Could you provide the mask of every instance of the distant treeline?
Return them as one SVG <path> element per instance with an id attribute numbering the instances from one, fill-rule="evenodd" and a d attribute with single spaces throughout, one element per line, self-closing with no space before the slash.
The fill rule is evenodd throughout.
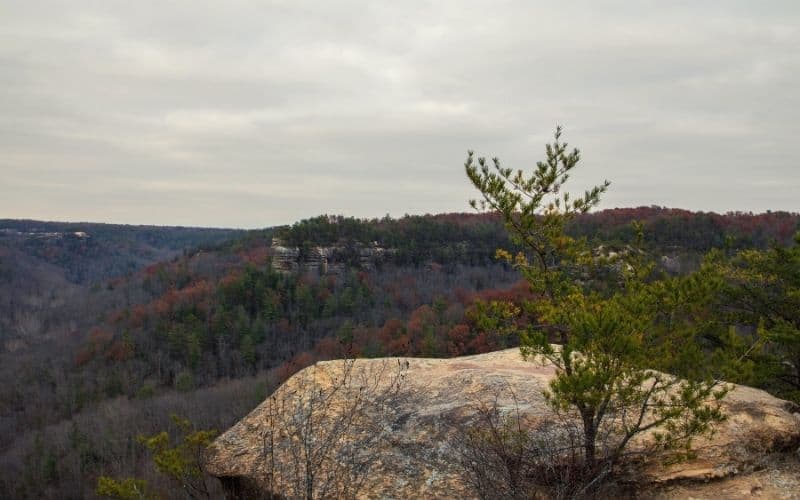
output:
<path id="1" fill-rule="evenodd" d="M 517 344 L 510 324 L 481 322 L 487 314 L 522 324 L 534 320 L 526 314 L 508 315 L 502 304 L 536 300 L 515 269 L 495 259 L 496 248 L 514 249 L 498 216 L 474 213 L 415 216 L 366 220 L 337 216 L 321 216 L 279 228 L 244 232 L 182 228 L 132 228 L 120 226 L 2 221 L 0 227 L 22 232 L 87 232 L 91 237 L 25 238 L 8 233 L 0 237 L 0 269 L 13 279 L 0 296 L 0 312 L 10 320 L 3 328 L 43 329 L 46 340 L 26 339 L 27 345 L 0 358 L 0 497 L 76 498 L 91 495 L 98 474 L 146 476 L 158 484 L 145 452 L 136 444 L 136 433 L 150 434 L 165 428 L 169 412 L 190 413 L 200 426 L 223 428 L 242 417 L 262 397 L 295 371 L 315 361 L 345 356 L 449 356 L 484 352 Z M 711 248 L 766 248 L 772 243 L 790 246 L 792 234 L 800 228 L 800 215 L 781 212 L 761 214 L 712 214 L 654 207 L 602 211 L 578 217 L 569 228 L 570 235 L 588 238 L 593 245 L 624 246 L 634 242 L 633 220 L 643 221 L 646 246 L 657 257 L 666 253 L 689 253 L 698 257 Z M 332 276 L 319 272 L 279 273 L 272 267 L 272 236 L 299 250 L 300 260 L 315 246 L 335 246 L 345 268 Z M 45 281 L 58 268 L 83 271 L 74 277 L 83 285 L 67 289 L 64 281 Z M 365 267 L 356 256 L 366 247 L 388 248 Z M 163 487 L 164 497 L 180 497 L 181 492 Z M 169 256 L 155 264 L 155 255 Z M 124 412 L 125 418 L 107 418 Z"/>
<path id="2" fill-rule="evenodd" d="M 328 246 L 355 242 L 365 245 L 373 244 L 397 250 L 395 263 L 417 263 L 431 261 L 445 263 L 457 260 L 463 263 L 479 263 L 492 258 L 496 249 L 513 247 L 501 220 L 496 214 L 453 213 L 440 215 L 406 216 L 401 218 L 365 219 L 325 215 L 305 220 L 276 230 L 276 234 L 289 246 Z M 635 208 L 609 209 L 579 216 L 568 225 L 567 233 L 575 237 L 584 237 L 597 244 L 612 245 L 632 244 L 636 236 L 631 222 L 638 221 L 644 223 L 645 241 L 654 252 L 678 249 L 702 252 L 726 246 L 733 249 L 752 248 L 763 249 L 773 243 L 789 245 L 794 233 L 800 229 L 800 214 L 785 212 L 769 212 L 758 214 L 735 212 L 724 214 L 691 211 L 652 206 Z"/>
<path id="3" fill-rule="evenodd" d="M 139 226 L 95 223 L 51 222 L 24 220 L 0 219 L 0 248 L 5 247 L 64 269 L 64 276 L 68 281 L 78 284 L 90 284 L 136 271 L 147 264 L 172 257 L 183 249 L 213 247 L 244 234 L 244 230 L 206 228 L 155 226 Z"/>
<path id="4" fill-rule="evenodd" d="M 631 244 L 636 236 L 631 223 L 638 220 L 644 224 L 644 239 L 652 250 L 660 251 L 678 249 L 706 252 L 712 249 L 728 246 L 733 249 L 755 248 L 763 249 L 774 243 L 783 246 L 790 245 L 794 234 L 800 229 L 800 214 L 777 211 L 758 214 L 739 212 L 720 214 L 709 212 L 694 212 L 686 210 L 653 206 L 649 207 L 608 209 L 578 217 L 568 226 L 568 233 L 574 236 L 586 237 L 593 242 L 611 244 Z"/>

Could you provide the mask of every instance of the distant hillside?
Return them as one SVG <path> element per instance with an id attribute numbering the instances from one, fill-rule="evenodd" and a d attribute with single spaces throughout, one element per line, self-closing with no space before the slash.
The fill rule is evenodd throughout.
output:
<path id="1" fill-rule="evenodd" d="M 571 223 L 567 231 L 574 236 L 582 236 L 599 243 L 612 244 L 631 243 L 635 237 L 631 224 L 634 220 L 644 223 L 645 241 L 652 249 L 661 251 L 679 249 L 702 252 L 728 245 L 733 249 L 754 248 L 764 249 L 774 242 L 783 246 L 791 244 L 793 235 L 800 229 L 800 214 L 780 211 L 755 214 L 748 212 L 730 212 L 723 214 L 708 212 L 696 212 L 680 209 L 652 206 L 648 207 L 608 209 L 581 216 Z"/>
<path id="2" fill-rule="evenodd" d="M 409 261 L 424 259 L 439 261 L 451 258 L 483 259 L 487 256 L 493 257 L 496 247 L 507 248 L 512 245 L 498 215 L 485 213 L 452 213 L 439 215 L 407 216 L 402 218 L 364 219 L 325 215 L 301 221 L 277 230 L 277 234 L 290 245 L 301 247 L 305 245 L 327 246 L 349 241 L 365 244 L 373 243 L 398 249 L 398 259 Z M 800 230 L 800 213 L 770 212 L 759 214 L 735 212 L 720 214 L 652 206 L 648 207 L 608 209 L 579 216 L 570 223 L 566 231 L 574 237 L 585 237 L 594 243 L 608 245 L 633 243 L 635 236 L 631 223 L 638 220 L 644 224 L 645 242 L 655 251 L 675 249 L 704 252 L 727 244 L 734 248 L 765 248 L 774 242 L 781 245 L 790 245 L 794 233 Z"/>
<path id="3" fill-rule="evenodd" d="M 170 411 L 190 416 L 199 426 L 225 428 L 238 420 L 282 380 L 313 361 L 352 355 L 371 357 L 392 355 L 438 357 L 481 353 L 515 345 L 516 337 L 491 335 L 477 319 L 496 300 L 535 300 L 515 269 L 494 259 L 497 247 L 514 249 L 498 216 L 472 213 L 411 216 L 367 220 L 325 215 L 277 228 L 254 231 L 214 229 L 143 227 L 0 220 L 0 464 L 0 497 L 43 497 L 45 490 L 89 495 L 98 473 L 129 475 L 146 460 L 143 455 L 130 456 L 137 432 L 150 433 L 167 427 Z M 774 242 L 786 246 L 800 226 L 800 215 L 781 212 L 761 214 L 711 214 L 656 207 L 605 210 L 577 218 L 569 228 L 570 235 L 587 238 L 594 246 L 626 246 L 635 240 L 631 221 L 642 220 L 648 251 L 679 273 L 697 264 L 703 253 L 714 247 L 763 248 Z M 521 324 L 532 320 L 525 313 L 516 320 Z"/>
<path id="4" fill-rule="evenodd" d="M 242 235 L 246 231 L 230 229 L 117 225 L 113 224 L 58 222 L 0 219 L 0 248 L 12 249 L 20 253 L 53 265 L 63 270 L 64 278 L 75 284 L 90 284 L 135 271 L 151 263 L 171 258 L 185 249 L 216 245 Z"/>
<path id="5" fill-rule="evenodd" d="M 86 318 L 87 303 L 90 290 L 106 286 L 110 279 L 132 274 L 148 265 L 176 257 L 188 249 L 215 246 L 244 234 L 242 230 L 172 227 L 134 226 L 88 223 L 67 223 L 1 219 L 0 224 L 0 345 L 7 350 L 15 350 L 44 338 L 69 334 L 95 318 Z"/>

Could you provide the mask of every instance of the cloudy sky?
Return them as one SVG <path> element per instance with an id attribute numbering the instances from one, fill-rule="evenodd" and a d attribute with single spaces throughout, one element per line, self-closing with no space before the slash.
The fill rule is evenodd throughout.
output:
<path id="1" fill-rule="evenodd" d="M 800 210 L 800 1 L 496 1 L 378 2 L 228 1 L 43 2 L 28 0 L 0 4 L 0 217 L 263 228 L 326 212 L 366 217 L 469 210 L 467 200 L 474 195 L 462 171 L 467 149 L 502 159 L 507 166 L 527 168 L 536 163 L 556 123 L 565 125 L 565 139 L 582 150 L 584 161 L 575 173 L 573 188 L 580 189 L 607 178 L 613 183 L 602 207 L 656 205 L 718 211 Z"/>

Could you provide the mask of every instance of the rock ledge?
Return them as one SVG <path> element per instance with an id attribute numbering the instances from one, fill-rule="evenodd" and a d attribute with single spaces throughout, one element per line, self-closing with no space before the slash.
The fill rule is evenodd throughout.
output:
<path id="1" fill-rule="evenodd" d="M 393 498 L 472 497 L 452 466 L 452 450 L 448 449 L 447 434 L 452 428 L 443 424 L 460 418 L 466 421 L 475 414 L 477 403 L 495 401 L 502 408 L 518 408 L 528 419 L 542 418 L 550 414 L 541 394 L 554 374 L 553 366 L 523 361 L 517 348 L 485 354 L 451 359 L 392 358 L 356 360 L 347 370 L 352 384 L 331 399 L 331 408 L 346 408 L 361 394 L 387 394 L 390 385 L 402 380 L 402 393 L 395 394 L 396 400 L 384 399 L 374 432 L 382 439 L 350 442 L 371 443 L 369 453 L 369 472 L 364 478 L 358 496 L 370 498 Z M 689 494 L 693 484 L 739 476 L 770 466 L 766 458 L 776 450 L 796 450 L 800 442 L 800 415 L 786 402 L 754 388 L 738 386 L 723 401 L 728 418 L 711 438 L 698 440 L 696 446 L 697 458 L 671 466 L 659 467 L 651 473 L 653 482 L 676 486 L 660 490 L 663 498 L 674 498 L 674 493 Z M 269 476 L 265 443 L 276 403 L 309 387 L 310 379 L 315 389 L 328 390 L 342 374 L 343 361 L 328 361 L 308 368 L 293 376 L 268 399 L 215 441 L 210 448 L 207 461 L 209 471 L 223 481 L 232 496 L 254 497 L 265 490 Z M 800 492 L 800 473 L 790 468 L 777 475 L 789 488 L 787 498 L 798 498 Z M 778 491 L 762 484 L 770 471 L 761 469 L 754 492 Z M 286 452 L 278 461 L 286 464 Z M 698 497 L 703 498 L 703 491 L 697 490 Z"/>

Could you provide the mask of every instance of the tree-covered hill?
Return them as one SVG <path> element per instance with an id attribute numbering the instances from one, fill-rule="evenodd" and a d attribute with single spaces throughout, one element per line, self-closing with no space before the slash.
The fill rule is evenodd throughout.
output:
<path id="1" fill-rule="evenodd" d="M 109 281 L 133 274 L 148 265 L 181 255 L 184 250 L 214 246 L 244 234 L 242 230 L 202 228 L 135 226 L 89 223 L 72 223 L 1 219 L 0 224 L 0 347 L 15 350 L 51 337 L 67 335 L 84 327 L 97 318 L 87 318 L 85 313 L 98 307 L 87 308 L 90 293 L 109 285 Z"/>
<path id="2" fill-rule="evenodd" d="M 765 248 L 774 242 L 784 246 L 790 244 L 794 234 L 800 227 L 800 214 L 785 212 L 770 212 L 759 214 L 736 212 L 721 214 L 652 206 L 648 207 L 608 209 L 580 215 L 568 224 L 567 233 L 574 237 L 585 237 L 597 245 L 622 245 L 634 243 L 636 235 L 630 223 L 638 221 L 644 224 L 645 243 L 656 253 L 676 249 L 703 252 L 728 244 L 732 249 L 751 248 Z M 348 217 L 323 215 L 280 228 L 276 232 L 287 244 L 299 247 L 305 245 L 328 246 L 351 241 L 367 244 L 372 243 L 397 249 L 399 262 L 441 261 L 450 258 L 492 258 L 497 247 L 508 248 L 511 244 L 500 217 L 491 213 L 453 213 L 447 214 L 376 219 L 359 219 Z"/>
<path id="3" fill-rule="evenodd" d="M 227 229 L 156 226 L 139 226 L 93 223 L 48 222 L 29 220 L 0 219 L 0 248 L 16 251 L 60 268 L 68 281 L 79 285 L 92 284 L 139 270 L 145 265 L 171 258 L 186 249 L 215 245 L 242 235 L 243 230 Z"/>
<path id="4" fill-rule="evenodd" d="M 514 249 L 498 216 L 475 213 L 411 216 L 365 220 L 339 216 L 321 216 L 279 228 L 251 231 L 0 221 L 0 309 L 25 313 L 3 316 L 4 341 L 19 339 L 19 326 L 38 332 L 39 340 L 8 344 L 0 363 L 0 496 L 63 497 L 66 491 L 79 498 L 92 490 L 99 474 L 142 475 L 159 484 L 134 436 L 167 428 L 170 411 L 189 415 L 202 427 L 224 427 L 236 421 L 282 379 L 315 360 L 353 355 L 370 357 L 388 355 L 449 356 L 484 352 L 516 344 L 517 338 L 501 334 L 531 319 L 529 312 L 510 309 L 502 302 L 520 303 L 535 298 L 515 268 L 494 258 L 497 248 Z M 636 239 L 630 222 L 642 220 L 646 246 L 653 255 L 689 255 L 698 260 L 709 248 L 766 248 L 772 243 L 787 245 L 800 226 L 799 214 L 709 214 L 654 207 L 600 211 L 580 216 L 567 228 L 569 234 L 589 240 L 591 246 L 624 247 Z M 275 266 L 273 240 L 281 244 L 285 257 L 297 261 L 296 272 L 283 272 Z M 317 255 L 330 260 L 328 268 L 305 265 Z M 124 413 L 125 419 L 107 418 L 113 412 Z"/>

